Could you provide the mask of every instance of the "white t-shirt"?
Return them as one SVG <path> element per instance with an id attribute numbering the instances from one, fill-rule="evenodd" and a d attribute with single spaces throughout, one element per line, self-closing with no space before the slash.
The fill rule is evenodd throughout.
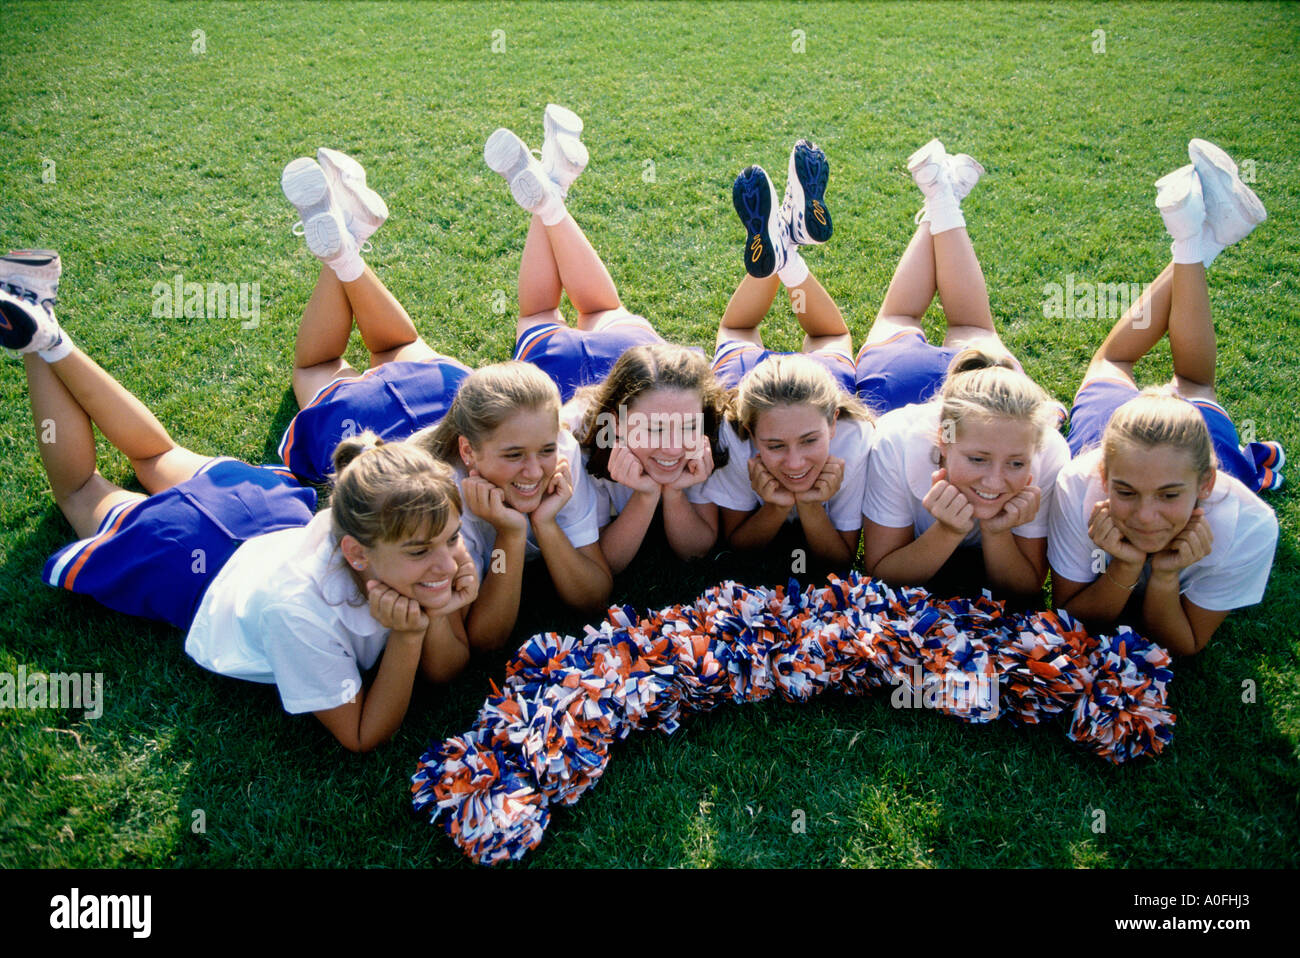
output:
<path id="1" fill-rule="evenodd" d="M 902 406 L 886 414 L 877 421 L 876 438 L 868 466 L 865 494 L 861 506 L 862 515 L 878 525 L 895 529 L 911 526 L 917 538 L 937 521 L 922 503 L 932 486 L 932 473 L 938 469 L 936 438 L 939 434 L 940 401 Z M 1011 531 L 1016 535 L 1028 539 L 1045 538 L 1048 533 L 1048 513 L 1057 475 L 1070 459 L 1068 444 L 1056 430 L 1048 430 L 1031 459 L 1030 470 L 1034 484 L 1043 491 L 1036 517 Z M 980 528 L 977 522 L 962 544 L 975 545 L 980 543 Z"/>
<path id="2" fill-rule="evenodd" d="M 1194 605 L 1209 611 L 1225 611 L 1258 603 L 1262 599 L 1271 569 L 1279 528 L 1274 511 L 1235 477 L 1219 471 L 1210 496 L 1202 505 L 1213 536 L 1210 554 L 1179 572 L 1180 590 Z M 1093 506 L 1107 496 L 1100 477 L 1101 449 L 1093 449 L 1077 457 L 1059 474 L 1051 511 L 1048 557 L 1052 569 L 1067 580 L 1088 584 L 1099 576 L 1093 570 L 1095 545 L 1087 533 Z M 1147 565 L 1136 591 L 1143 590 L 1150 571 Z M 1099 557 L 1108 564 L 1111 558 L 1103 552 Z"/>
<path id="3" fill-rule="evenodd" d="M 844 473 L 840 488 L 823 506 L 835 529 L 845 531 L 861 529 L 861 504 L 867 473 L 867 464 L 872 447 L 874 428 L 870 422 L 844 418 L 837 421 L 834 435 L 829 442 L 829 454 L 844 460 Z M 704 494 L 719 507 L 741 512 L 750 512 L 760 507 L 761 501 L 751 484 L 748 469 L 748 460 L 759 453 L 753 441 L 742 441 L 728 420 L 720 430 L 721 444 L 730 452 L 727 466 L 716 470 L 703 487 Z M 790 522 L 797 519 L 797 508 L 792 507 L 785 521 Z"/>
<path id="4" fill-rule="evenodd" d="M 282 530 L 250 539 L 237 549 L 207 588 L 186 639 L 185 651 L 203 667 L 223 675 L 276 685 L 286 712 L 295 714 L 335 708 L 351 700 L 361 688 L 361 672 L 375 665 L 384 649 L 390 631 L 375 620 L 361 598 L 330 533 L 330 509 L 319 512 L 306 526 Z"/>
<path id="5" fill-rule="evenodd" d="M 584 449 L 582 472 L 592 485 L 596 498 L 595 514 L 598 528 L 602 529 L 623 511 L 634 493 L 633 489 L 609 478 L 596 478 L 586 471 L 586 464 L 589 456 Z M 589 404 L 576 397 L 564 405 L 561 415 L 561 422 L 576 434 L 580 430 Z M 704 483 L 698 483 L 685 489 L 685 498 L 690 502 L 698 504 L 709 501 L 703 491 Z"/>
<path id="6" fill-rule="evenodd" d="M 593 483 L 583 467 L 581 452 L 576 441 L 570 432 L 562 427 L 557 438 L 557 452 L 569 460 L 573 491 L 569 500 L 557 513 L 557 524 L 576 549 L 599 541 L 599 527 L 596 522 L 597 510 L 597 494 Z M 496 531 L 490 522 L 474 515 L 467 509 L 462 511 L 460 533 L 467 550 L 474 559 L 481 582 L 489 567 L 496 540 Z M 530 520 L 526 534 L 525 559 L 531 560 L 541 555 Z M 468 474 L 462 465 L 455 466 L 458 490 Z"/>

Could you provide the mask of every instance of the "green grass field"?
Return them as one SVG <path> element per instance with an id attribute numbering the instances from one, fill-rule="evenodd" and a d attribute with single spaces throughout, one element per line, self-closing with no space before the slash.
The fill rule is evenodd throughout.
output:
<path id="1" fill-rule="evenodd" d="M 294 331 L 317 273 L 278 186 L 282 165 L 325 144 L 357 155 L 393 211 L 368 258 L 434 345 L 473 365 L 507 359 L 513 343 L 513 289 L 527 220 L 481 157 L 485 137 L 504 124 L 539 146 L 545 103 L 566 103 L 586 119 L 592 165 L 570 192 L 570 208 L 604 256 L 626 302 L 674 341 L 707 346 L 740 272 L 741 228 L 730 206 L 731 180 L 749 162 L 782 172 L 793 140 L 810 135 L 829 153 L 835 239 L 807 257 L 861 341 L 909 235 L 919 199 L 904 162 L 931 135 L 980 159 L 989 173 L 963 205 L 1004 337 L 1039 383 L 1067 403 L 1110 319 L 1043 319 L 1044 286 L 1056 282 L 1146 283 L 1169 258 L 1151 183 L 1186 160 L 1187 139 L 1207 137 L 1250 165 L 1270 219 L 1208 273 L 1218 332 L 1221 398 L 1236 420 L 1300 453 L 1295 397 L 1300 307 L 1300 132 L 1295 111 L 1300 11 L 1285 5 L 419 5 L 102 5 L 7 3 L 0 55 L 0 243 L 58 248 L 65 262 L 59 315 L 78 343 L 149 405 L 180 442 L 199 451 L 267 462 L 296 407 L 289 386 Z M 576 806 L 555 812 L 545 843 L 519 866 L 1294 867 L 1300 863 L 1300 644 L 1292 600 L 1300 590 L 1300 507 L 1291 488 L 1270 497 L 1283 530 L 1266 601 L 1232 616 L 1201 657 L 1174 665 L 1175 742 L 1160 759 L 1115 769 L 1070 744 L 1060 728 L 968 727 L 933 713 L 892 709 L 885 697 L 729 707 L 691 720 L 672 738 L 643 733 L 615 746 L 605 779 Z M 21 364 L 0 367 L 0 672 L 103 672 L 105 712 L 0 709 L 0 866 L 471 867 L 449 840 L 409 813 L 409 777 L 426 742 L 466 730 L 506 655 L 479 661 L 449 689 L 420 688 L 397 738 L 368 756 L 348 755 L 312 717 L 286 718 L 274 690 L 207 674 L 184 656 L 181 635 L 41 585 L 43 559 L 73 536 L 50 498 L 33 436 Z M 683 569 L 649 554 L 616 581 L 617 599 L 649 607 L 686 599 L 727 576 L 784 581 L 784 571 L 747 571 L 725 559 Z M 153 318 L 153 285 L 181 273 L 187 282 L 259 283 L 261 320 Z M 581 627 L 538 596 L 528 596 L 517 633 Z M 779 302 L 766 330 L 774 348 L 798 349 L 795 322 Z M 124 458 L 102 446 L 101 470 L 118 483 L 130 480 Z M 1152 356 L 1144 378 L 1162 383 L 1171 373 L 1167 343 Z"/>

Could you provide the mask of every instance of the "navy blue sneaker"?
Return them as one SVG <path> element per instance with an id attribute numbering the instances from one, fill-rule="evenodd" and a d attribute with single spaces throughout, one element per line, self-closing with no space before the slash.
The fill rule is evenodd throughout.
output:
<path id="1" fill-rule="evenodd" d="M 22 353 L 50 349 L 62 340 L 62 333 L 53 315 L 49 299 L 37 304 L 34 294 L 9 284 L 4 284 L 4 288 L 0 288 L 0 346 Z"/>
<path id="2" fill-rule="evenodd" d="M 824 152 L 814 144 L 801 138 L 795 145 L 790 154 L 786 189 L 782 209 L 793 243 L 800 245 L 822 244 L 832 236 L 831 217 L 825 205 L 824 196 L 829 176 L 829 166 Z"/>
<path id="3" fill-rule="evenodd" d="M 764 170 L 757 165 L 746 168 L 736 179 L 733 186 L 733 205 L 747 232 L 744 255 L 745 271 L 757 278 L 765 278 L 785 266 L 788 228 L 781 214 L 774 188 Z"/>

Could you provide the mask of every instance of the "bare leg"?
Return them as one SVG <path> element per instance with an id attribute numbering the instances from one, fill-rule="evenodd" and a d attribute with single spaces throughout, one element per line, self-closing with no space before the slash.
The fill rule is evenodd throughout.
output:
<path id="1" fill-rule="evenodd" d="M 563 292 L 559 269 L 545 227 L 538 216 L 532 216 L 521 259 L 518 281 L 518 298 L 520 318 L 517 327 L 516 339 L 534 325 L 565 322 L 559 308 Z"/>
<path id="2" fill-rule="evenodd" d="M 1085 379 L 1106 378 L 1120 378 L 1135 384 L 1134 366 L 1164 335 L 1169 328 L 1174 280 L 1174 267 L 1171 262 L 1156 278 L 1115 324 L 1092 358 Z M 1208 317 L 1208 300 L 1205 307 Z"/>
<path id="3" fill-rule="evenodd" d="M 57 503 L 80 537 L 90 536 L 108 511 L 121 500 L 140 497 L 108 482 L 97 471 L 92 421 L 111 443 L 126 455 L 141 482 L 151 494 L 162 491 L 193 476 L 211 457 L 201 456 L 177 445 L 149 410 L 141 402 L 76 347 L 68 356 L 50 365 L 32 354 L 24 357 L 32 411 L 40 452 Z"/>
<path id="4" fill-rule="evenodd" d="M 876 318 L 868 332 L 866 344 L 882 342 L 906 329 L 922 330 L 921 318 L 927 310 L 937 291 L 934 245 L 928 223 L 922 222 L 917 229 L 900 259 Z"/>
<path id="5" fill-rule="evenodd" d="M 1174 382 L 1179 394 L 1188 399 L 1206 399 L 1217 401 L 1215 386 L 1215 371 L 1217 352 L 1215 333 L 1211 314 L 1204 266 L 1200 263 L 1188 264 L 1172 264 L 1172 284 L 1168 331 L 1175 375 Z"/>
<path id="6" fill-rule="evenodd" d="M 731 341 L 743 341 L 762 348 L 763 344 L 759 327 L 774 301 L 780 286 L 780 281 L 775 273 L 767 277 L 758 278 L 745 274 L 729 301 L 719 325 L 716 341 L 716 346 Z"/>
<path id="7" fill-rule="evenodd" d="M 837 305 L 814 275 L 810 272 L 804 282 L 788 290 L 792 307 L 805 333 L 802 351 L 807 353 L 825 350 L 852 355 L 851 334 Z"/>
<path id="8" fill-rule="evenodd" d="M 330 267 L 322 265 L 316 286 L 302 316 L 295 344 L 295 366 L 292 379 L 293 389 L 300 407 L 306 406 L 319 390 L 336 377 L 359 374 L 343 358 L 353 326 L 353 311 L 346 290 Z"/>
<path id="9" fill-rule="evenodd" d="M 371 368 L 393 360 L 419 361 L 436 354 L 419 336 L 408 314 L 368 266 L 357 280 L 343 284 L 330 267 L 322 266 L 315 289 L 304 312 L 296 340 L 293 387 L 300 406 L 304 406 L 329 382 L 339 377 L 359 374 L 343 358 L 351 332 L 354 318 L 363 341 L 371 355 Z"/>
<path id="10" fill-rule="evenodd" d="M 406 311 L 367 264 L 359 278 L 342 285 L 348 298 L 358 331 L 371 357 L 370 367 L 375 367 L 391 361 L 423 361 L 438 354 L 423 341 Z"/>
<path id="11" fill-rule="evenodd" d="M 577 313 L 577 328 L 586 330 L 593 329 L 601 318 L 598 314 L 622 308 L 616 286 L 604 263 L 572 216 L 566 214 L 565 218 L 553 226 L 542 227 L 547 237 L 561 284 Z M 534 219 L 540 226 L 540 219 Z"/>
<path id="12" fill-rule="evenodd" d="M 966 229 L 958 228 L 940 233 L 932 237 L 933 242 L 936 284 L 944 312 L 947 329 L 944 342 L 945 346 L 978 345 L 1006 353 L 993 324 L 984 276 Z"/>

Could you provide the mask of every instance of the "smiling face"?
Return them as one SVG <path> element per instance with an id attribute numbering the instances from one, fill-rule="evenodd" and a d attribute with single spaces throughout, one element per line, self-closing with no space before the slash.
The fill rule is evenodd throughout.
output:
<path id="1" fill-rule="evenodd" d="M 343 550 L 347 559 L 359 572 L 362 579 L 377 579 L 408 598 L 412 598 L 427 608 L 439 606 L 449 600 L 458 563 L 455 551 L 460 541 L 459 534 L 460 519 L 457 511 L 453 506 L 442 530 L 434 536 L 427 529 L 415 530 L 392 541 L 380 541 L 369 547 L 363 546 L 350 536 L 344 536 Z"/>
<path id="2" fill-rule="evenodd" d="M 1009 500 L 1028 485 L 1032 475 L 1031 464 L 1038 432 L 1033 424 L 1001 416 L 989 418 L 968 418 L 960 424 L 954 443 L 939 443 L 948 481 L 960 491 L 972 505 L 975 519 L 990 519 L 999 514 Z"/>
<path id="3" fill-rule="evenodd" d="M 476 445 L 461 436 L 460 453 L 467 467 L 475 469 L 481 477 L 503 490 L 505 505 L 524 514 L 532 513 L 539 506 L 557 465 L 559 425 L 557 413 L 551 409 L 520 409 Z"/>
<path id="4" fill-rule="evenodd" d="M 1103 478 L 1110 505 L 1110 514 L 1125 538 L 1137 548 L 1149 554 L 1163 551 L 1187 524 L 1199 500 L 1208 496 L 1213 487 L 1215 475 L 1213 469 L 1204 477 L 1198 477 L 1190 453 L 1170 445 L 1145 446 L 1125 442 L 1116 444 L 1103 467 Z"/>
<path id="5" fill-rule="evenodd" d="M 700 445 L 703 407 L 700 396 L 690 389 L 655 388 L 642 393 L 628 405 L 625 428 L 620 438 L 635 457 L 648 477 L 661 485 L 669 484 L 680 477 L 691 457 L 695 455 Z"/>
<path id="6" fill-rule="evenodd" d="M 779 405 L 765 411 L 758 416 L 753 433 L 760 460 L 764 466 L 787 491 L 798 493 L 811 489 L 816 482 L 830 454 L 830 441 L 835 431 L 835 423 L 827 421 L 825 414 L 816 406 L 803 403 L 791 405 Z"/>

